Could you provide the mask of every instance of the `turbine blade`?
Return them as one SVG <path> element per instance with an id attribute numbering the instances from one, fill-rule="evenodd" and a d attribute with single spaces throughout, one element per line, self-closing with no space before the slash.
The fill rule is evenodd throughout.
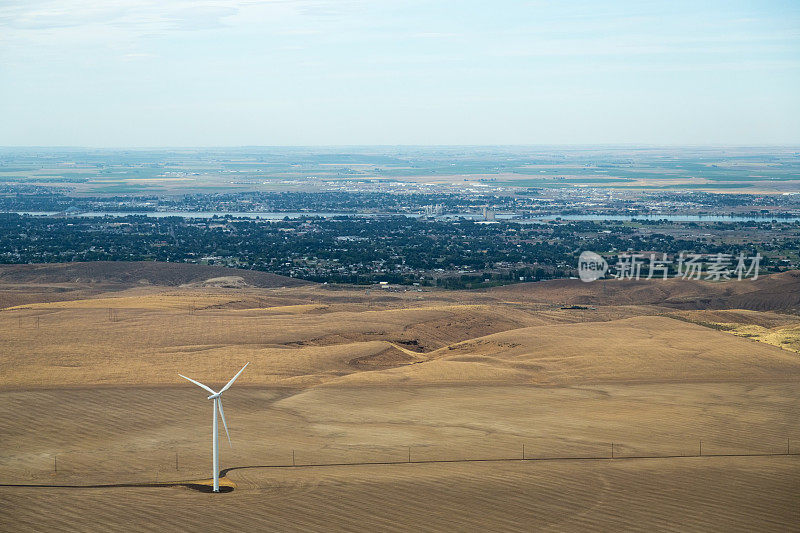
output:
<path id="1" fill-rule="evenodd" d="M 228 389 L 245 369 L 250 363 L 249 362 L 244 365 L 244 366 L 224 387 L 220 390 L 220 394 Z"/>
<path id="2" fill-rule="evenodd" d="M 180 374 L 177 374 L 181 377 L 195 384 L 204 389 L 212 394 L 216 394 L 216 392 L 214 391 L 209 387 L 197 381 L 187 377 Z"/>
<path id="3" fill-rule="evenodd" d="M 215 398 L 218 403 L 219 413 L 222 420 L 229 443 L 229 446 L 233 447 L 232 446 L 226 422 L 224 415 L 224 411 L 222 405 L 221 397 Z"/>

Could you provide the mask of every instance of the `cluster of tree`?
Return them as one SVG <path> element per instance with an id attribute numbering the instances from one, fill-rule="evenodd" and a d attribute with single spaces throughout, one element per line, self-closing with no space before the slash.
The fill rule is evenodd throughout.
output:
<path id="1" fill-rule="evenodd" d="M 796 251 L 800 242 L 800 224 L 775 224 L 770 231 L 760 227 L 748 233 L 743 225 L 737 239 L 680 236 L 662 232 L 643 232 L 633 224 L 580 221 L 543 224 L 521 224 L 510 222 L 483 224 L 465 220 L 455 221 L 426 220 L 399 216 L 382 218 L 337 217 L 328 219 L 311 217 L 270 222 L 239 219 L 193 219 L 134 216 L 97 218 L 81 217 L 58 218 L 0 214 L 0 262 L 13 263 L 113 260 L 149 260 L 183 262 L 203 262 L 261 270 L 317 281 L 356 283 L 386 282 L 432 284 L 447 288 L 466 288 L 575 275 L 578 255 L 586 249 L 612 257 L 628 251 L 653 251 L 675 255 L 684 251 L 700 254 L 752 254 L 757 250 L 766 257 L 761 266 L 767 269 L 777 264 L 769 258 Z"/>

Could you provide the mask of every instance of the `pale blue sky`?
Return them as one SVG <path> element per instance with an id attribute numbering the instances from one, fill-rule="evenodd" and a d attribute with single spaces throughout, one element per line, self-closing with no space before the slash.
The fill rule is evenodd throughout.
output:
<path id="1" fill-rule="evenodd" d="M 0 0 L 0 145 L 168 146 L 396 144 L 800 144 L 800 1 L 649 2 L 340 0 Z"/>

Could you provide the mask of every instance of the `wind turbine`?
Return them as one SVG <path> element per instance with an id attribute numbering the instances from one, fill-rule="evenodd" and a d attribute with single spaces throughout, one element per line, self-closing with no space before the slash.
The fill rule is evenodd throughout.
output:
<path id="1" fill-rule="evenodd" d="M 218 423 L 218 412 L 222 420 L 230 446 L 232 447 L 223 409 L 221 398 L 222 393 L 229 389 L 234 382 L 250 363 L 248 361 L 244 366 L 224 387 L 217 392 L 205 385 L 197 381 L 182 375 L 178 374 L 181 377 L 197 385 L 212 394 L 207 398 L 213 400 L 212 448 L 213 462 L 213 492 L 219 492 L 219 468 Z"/>

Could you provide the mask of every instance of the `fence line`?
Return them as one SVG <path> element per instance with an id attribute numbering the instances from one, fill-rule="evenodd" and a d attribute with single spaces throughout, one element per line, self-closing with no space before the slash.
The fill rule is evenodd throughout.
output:
<path id="1" fill-rule="evenodd" d="M 611 461 L 641 459 L 674 459 L 687 458 L 754 457 L 776 457 L 799 456 L 800 453 L 782 453 L 705 454 L 677 455 L 637 455 L 623 456 L 615 455 L 615 457 L 605 456 L 550 456 L 517 458 L 476 458 L 454 459 L 433 459 L 394 461 L 373 461 L 329 463 L 309 463 L 274 465 L 257 465 L 225 468 L 219 472 L 222 476 L 231 471 L 243 469 L 270 468 L 276 469 L 289 468 L 328 467 L 382 465 L 427 464 L 444 463 L 497 462 L 508 462 L 587 461 L 606 460 Z"/>
<path id="2" fill-rule="evenodd" d="M 518 442 L 516 453 L 510 445 L 494 451 L 466 446 L 403 446 L 394 454 L 387 454 L 387 447 L 379 446 L 384 451 L 377 453 L 373 450 L 365 454 L 352 449 L 338 453 L 313 448 L 302 450 L 275 447 L 261 459 L 271 463 L 232 467 L 222 470 L 222 475 L 230 471 L 247 468 L 271 468 L 275 469 L 380 465 L 465 463 L 527 461 L 584 461 L 721 457 L 741 458 L 756 457 L 800 456 L 800 449 L 790 437 L 786 437 L 785 447 L 775 448 L 776 441 L 761 446 L 723 445 L 723 449 L 710 450 L 701 439 L 694 442 L 694 450 L 687 453 L 689 442 L 684 442 L 682 448 L 659 446 L 649 449 L 641 445 L 626 450 L 626 445 L 617 441 L 605 443 L 606 449 L 601 441 L 593 443 L 592 449 L 576 450 L 551 450 L 551 454 L 540 448 L 538 454 L 523 442 Z M 173 450 L 143 455 L 139 452 L 118 454 L 95 451 L 66 452 L 43 456 L 37 461 L 23 461 L 5 470 L 0 476 L 15 478 L 20 475 L 31 480 L 47 474 L 61 478 L 90 474 L 94 475 L 123 477 L 134 474 L 138 478 L 156 475 L 156 483 L 165 473 L 168 479 L 182 471 L 184 475 L 199 475 L 206 470 L 205 451 L 173 448 Z M 241 464 L 254 456 L 252 452 L 245 457 L 230 458 L 230 462 Z"/>
<path id="3" fill-rule="evenodd" d="M 272 469 L 357 466 L 366 466 L 422 464 L 444 464 L 482 462 L 518 462 L 593 461 L 603 460 L 616 462 L 629 460 L 707 458 L 734 457 L 744 458 L 749 457 L 777 457 L 800 456 L 800 453 L 757 453 L 750 454 L 659 455 L 616 456 L 612 458 L 608 456 L 592 456 L 580 457 L 576 456 L 554 457 L 516 458 L 488 458 L 423 460 L 405 461 L 388 461 L 337 463 L 330 463 L 282 465 L 256 465 L 233 467 L 220 470 L 220 477 L 224 477 L 230 472 L 238 470 L 267 468 Z M 197 479 L 190 480 L 171 480 L 167 481 L 96 484 L 64 484 L 0 483 L 0 488 L 71 488 L 75 489 L 110 488 L 124 488 L 147 487 L 154 488 L 183 486 L 204 492 L 210 492 L 210 486 Z M 226 486 L 222 492 L 229 492 L 235 489 L 231 486 Z"/>

